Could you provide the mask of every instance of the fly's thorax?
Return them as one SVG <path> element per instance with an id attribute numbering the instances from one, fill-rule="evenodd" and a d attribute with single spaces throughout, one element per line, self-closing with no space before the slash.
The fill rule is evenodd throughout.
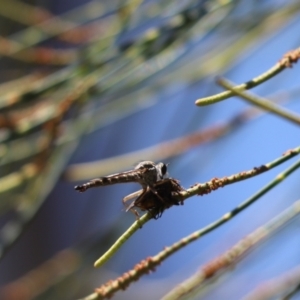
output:
<path id="1" fill-rule="evenodd" d="M 149 186 L 153 186 L 155 182 L 156 184 L 157 178 L 157 173 L 156 169 L 143 173 L 143 174 L 142 178 L 141 178 L 144 184 L 144 185 Z"/>

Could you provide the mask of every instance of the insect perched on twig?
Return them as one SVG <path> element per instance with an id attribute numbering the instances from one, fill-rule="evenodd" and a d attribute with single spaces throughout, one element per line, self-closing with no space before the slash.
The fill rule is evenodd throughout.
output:
<path id="1" fill-rule="evenodd" d="M 171 178 L 166 178 L 155 183 L 154 186 L 156 193 L 149 189 L 145 193 L 142 189 L 123 198 L 123 204 L 135 197 L 138 197 L 132 201 L 130 205 L 126 209 L 126 211 L 132 211 L 139 219 L 139 214 L 135 208 L 138 208 L 143 211 L 147 211 L 151 213 L 154 219 L 158 219 L 162 214 L 164 210 L 174 205 L 183 205 L 183 200 L 179 200 L 179 192 L 184 190 L 180 185 L 178 180 Z"/>
<path id="2" fill-rule="evenodd" d="M 99 178 L 94 179 L 80 186 L 75 186 L 75 190 L 80 191 L 78 192 L 83 192 L 90 188 L 94 187 L 110 185 L 120 183 L 136 182 L 141 184 L 144 189 L 148 187 L 152 189 L 155 182 L 162 179 L 167 172 L 167 165 L 163 163 L 156 164 L 151 161 L 143 161 L 138 164 L 133 170 L 122 172 Z"/>
<path id="3" fill-rule="evenodd" d="M 136 192 L 128 196 L 123 199 L 123 203 L 135 197 L 139 197 L 133 202 L 139 203 L 145 194 L 145 198 L 149 198 L 149 191 L 155 195 L 155 199 L 158 198 L 163 204 L 165 201 L 163 193 L 158 193 L 156 184 L 163 179 L 167 172 L 167 165 L 163 163 L 156 164 L 151 161 L 143 161 L 138 164 L 133 170 L 122 172 L 99 178 L 94 179 L 82 185 L 75 186 L 75 190 L 80 192 L 84 192 L 88 189 L 94 187 L 110 185 L 120 183 L 136 182 L 141 184 L 142 190 Z M 133 211 L 130 206 L 129 210 Z M 146 200 L 142 200 L 143 204 Z"/>

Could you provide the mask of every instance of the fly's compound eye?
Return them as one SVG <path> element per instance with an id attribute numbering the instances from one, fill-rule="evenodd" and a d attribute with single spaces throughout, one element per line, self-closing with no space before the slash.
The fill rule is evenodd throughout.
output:
<path id="1" fill-rule="evenodd" d="M 158 180 L 163 179 L 164 175 L 166 175 L 167 171 L 167 165 L 163 163 L 159 163 L 156 167 L 157 170 Z"/>
<path id="2" fill-rule="evenodd" d="M 161 168 L 161 172 L 163 176 L 167 173 L 167 165 L 163 163 Z"/>

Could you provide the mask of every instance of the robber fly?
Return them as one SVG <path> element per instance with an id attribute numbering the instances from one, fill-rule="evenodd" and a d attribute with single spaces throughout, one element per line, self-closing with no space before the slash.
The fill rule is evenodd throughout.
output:
<path id="1" fill-rule="evenodd" d="M 110 185 L 120 183 L 136 182 L 141 184 L 142 188 L 141 193 L 144 193 L 150 190 L 160 198 L 154 186 L 156 182 L 163 179 L 167 172 L 167 165 L 163 163 L 156 164 L 151 161 L 143 161 L 138 164 L 133 170 L 122 172 L 99 178 L 94 179 L 80 186 L 74 186 L 76 191 L 83 192 L 90 188 L 94 187 Z M 163 201 L 163 199 L 160 200 Z"/>

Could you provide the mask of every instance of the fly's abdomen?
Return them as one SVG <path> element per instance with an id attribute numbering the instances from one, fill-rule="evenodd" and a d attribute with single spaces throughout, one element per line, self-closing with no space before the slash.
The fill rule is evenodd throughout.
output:
<path id="1" fill-rule="evenodd" d="M 138 182 L 140 179 L 140 175 L 137 171 L 133 171 L 131 172 L 127 172 L 116 174 L 110 176 L 94 179 L 80 186 L 75 186 L 75 190 L 80 191 L 78 192 L 83 192 L 90 188 L 95 187 L 110 185 L 120 183 L 134 182 Z"/>

